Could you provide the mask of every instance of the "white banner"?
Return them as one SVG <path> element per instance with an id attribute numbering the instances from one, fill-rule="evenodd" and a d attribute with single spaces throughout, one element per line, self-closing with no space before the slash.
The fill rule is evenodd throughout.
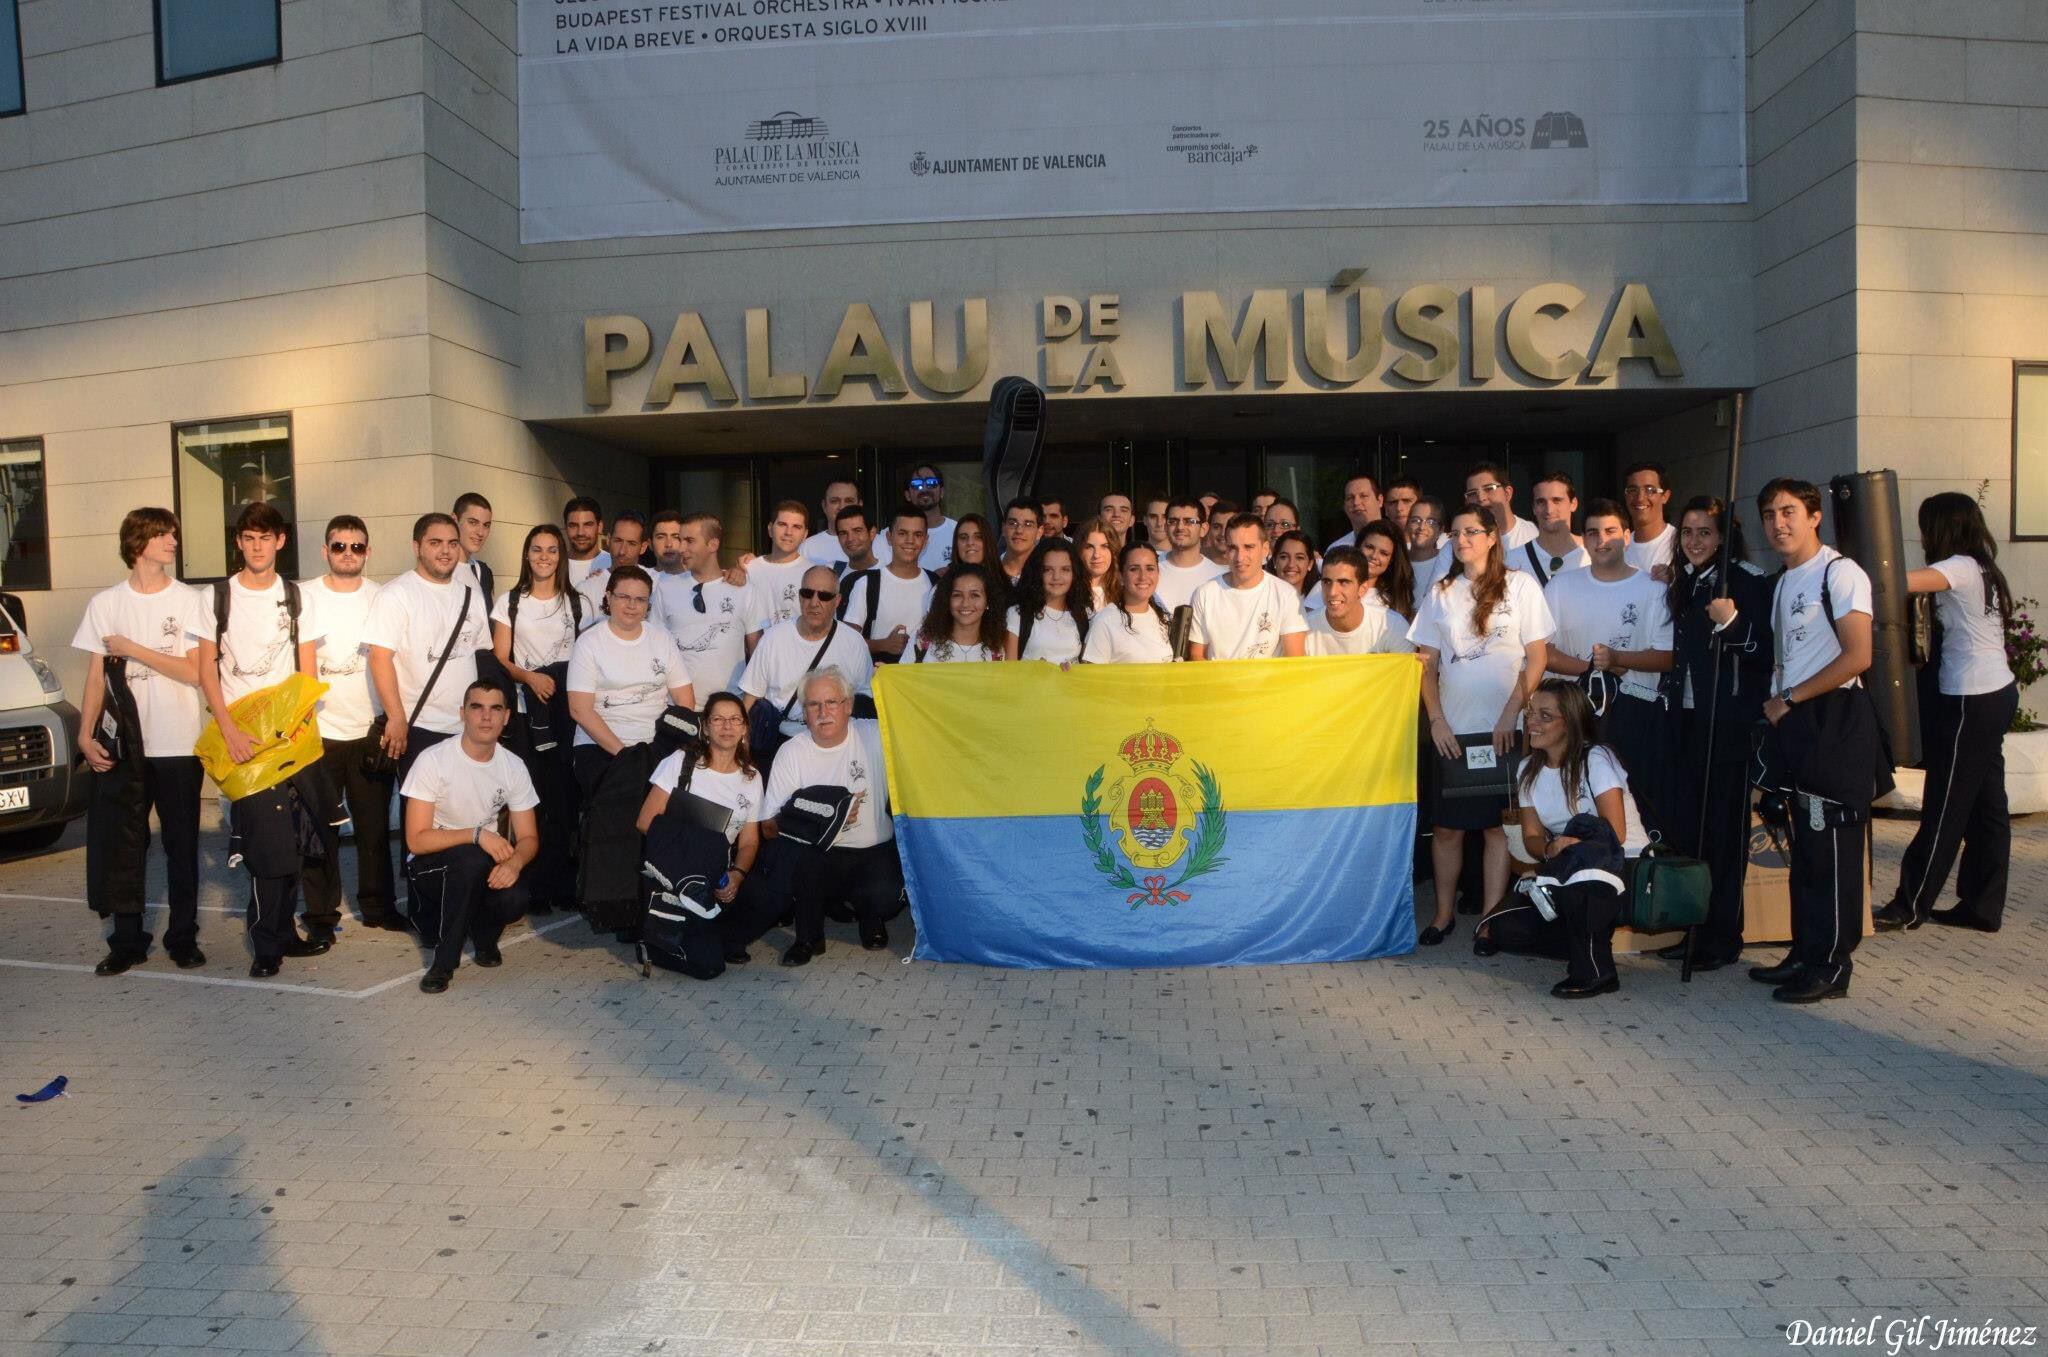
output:
<path id="1" fill-rule="evenodd" d="M 1109 214 L 1371 207 L 1742 201 L 1746 194 L 1743 0 L 845 0 L 520 0 L 521 235 L 527 242 L 767 228 Z"/>

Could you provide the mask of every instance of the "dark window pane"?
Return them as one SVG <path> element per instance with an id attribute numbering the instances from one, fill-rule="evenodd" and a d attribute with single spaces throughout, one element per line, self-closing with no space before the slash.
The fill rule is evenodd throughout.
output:
<path id="1" fill-rule="evenodd" d="M 0 442 L 0 544 L 0 587 L 12 591 L 50 588 L 50 563 L 43 450 L 40 439 Z"/>
<path id="2" fill-rule="evenodd" d="M 180 577 L 189 581 L 221 578 L 240 568 L 231 537 L 233 525 L 243 506 L 258 501 L 275 505 L 289 525 L 297 522 L 289 419 L 281 415 L 176 426 L 174 431 L 177 508 L 182 524 Z M 298 577 L 297 536 L 295 532 L 279 557 L 278 570 L 287 577 Z"/>
<path id="3" fill-rule="evenodd" d="M 0 0 L 0 115 L 21 112 L 24 107 L 24 97 L 17 0 Z"/>
<path id="4" fill-rule="evenodd" d="M 2048 364 L 2020 364 L 2015 368 L 2013 506 L 2012 538 L 2038 540 L 2048 537 Z"/>
<path id="5" fill-rule="evenodd" d="M 277 0 L 158 0 L 158 41 L 161 78 L 167 82 L 278 59 L 280 55 L 279 9 Z"/>

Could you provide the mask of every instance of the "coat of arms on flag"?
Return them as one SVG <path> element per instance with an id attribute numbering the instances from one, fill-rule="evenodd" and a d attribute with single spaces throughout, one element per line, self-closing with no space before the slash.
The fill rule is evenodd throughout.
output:
<path id="1" fill-rule="evenodd" d="M 1185 756 L 1180 742 L 1148 720 L 1145 729 L 1122 740 L 1117 757 L 1129 771 L 1119 770 L 1105 791 L 1111 763 L 1100 764 L 1085 784 L 1081 810 L 1083 838 L 1097 869 L 1113 886 L 1125 890 L 1129 907 L 1178 905 L 1192 899 L 1180 886 L 1227 863 L 1221 854 L 1228 831 L 1220 784 L 1211 770 Z M 1109 829 L 1118 835 L 1114 852 L 1106 842 L 1102 825 L 1106 806 Z M 1170 883 L 1164 870 L 1185 858 L 1186 862 Z M 1156 873 L 1139 880 L 1130 868 Z"/>

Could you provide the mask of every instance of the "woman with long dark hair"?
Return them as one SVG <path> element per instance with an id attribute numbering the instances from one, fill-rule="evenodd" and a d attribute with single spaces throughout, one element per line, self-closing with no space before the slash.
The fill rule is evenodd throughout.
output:
<path id="1" fill-rule="evenodd" d="M 1548 639 L 1556 629 L 1539 585 L 1527 573 L 1506 570 L 1497 524 L 1486 510 L 1468 506 L 1450 520 L 1450 543 L 1458 569 L 1429 590 L 1408 633 L 1424 660 L 1422 693 L 1431 742 L 1442 760 L 1466 759 L 1464 737 L 1488 737 L 1470 743 L 1490 745 L 1498 758 L 1515 745 L 1517 726 L 1528 696 L 1546 669 Z M 1438 797 L 1431 809 L 1435 918 L 1417 937 L 1422 945 L 1438 945 L 1455 930 L 1455 906 L 1467 831 L 1483 832 L 1483 905 L 1500 900 L 1508 885 L 1508 851 L 1502 818 L 1509 805 L 1507 796 Z"/>
<path id="2" fill-rule="evenodd" d="M 1273 574 L 1296 590 L 1304 613 L 1319 610 L 1323 605 L 1321 591 L 1316 587 L 1319 582 L 1316 550 L 1305 534 L 1297 529 L 1290 529 L 1280 533 L 1273 541 L 1268 568 Z"/>
<path id="3" fill-rule="evenodd" d="M 518 582 L 498 597 L 491 612 L 493 651 L 517 688 L 503 742 L 521 757 L 538 795 L 539 853 L 529 870 L 533 914 L 569 907 L 573 900 L 578 793 L 569 758 L 575 727 L 569 714 L 566 687 L 568 662 L 576 639 L 593 619 L 584 617 L 582 593 L 567 585 L 567 548 L 564 533 L 551 523 L 530 528 L 522 544 Z"/>
<path id="4" fill-rule="evenodd" d="M 909 663 L 985 662 L 1004 659 L 1003 616 L 991 606 L 992 574 L 979 564 L 955 562 L 944 574 L 932 592 L 930 607 L 904 658 Z"/>
<path id="5" fill-rule="evenodd" d="M 1086 598 L 1074 549 L 1064 538 L 1041 542 L 1027 558 L 1006 617 L 1005 659 L 1042 659 L 1065 668 L 1080 657 L 1088 629 Z"/>
<path id="6" fill-rule="evenodd" d="M 1367 603 L 1376 603 L 1402 620 L 1404 630 L 1416 615 L 1417 589 L 1414 571 L 1398 528 L 1383 519 L 1368 524 L 1358 532 L 1355 545 L 1367 562 L 1367 576 L 1364 582 L 1368 592 Z"/>
<path id="7" fill-rule="evenodd" d="M 762 843 L 759 825 L 765 805 L 764 784 L 746 743 L 748 716 L 742 700 L 731 692 L 717 692 L 705 704 L 694 762 L 678 749 L 655 767 L 637 818 L 638 831 L 648 835 L 658 817 L 669 812 L 675 797 L 685 793 L 725 813 L 726 850 L 722 876 L 709 890 L 720 909 L 717 928 L 725 963 L 742 964 L 749 960 L 747 945 L 774 921 L 760 918 L 770 907 L 762 890 L 753 887 L 753 871 Z M 688 782 L 682 780 L 685 763 L 691 764 Z M 703 809 L 693 805 L 686 808 L 701 815 Z"/>
<path id="8" fill-rule="evenodd" d="M 991 554 L 994 535 L 987 519 L 979 513 L 969 513 L 956 520 L 951 562 L 977 565 L 991 569 Z"/>
<path id="9" fill-rule="evenodd" d="M 1677 552 L 1666 598 L 1674 628 L 1674 660 L 1663 686 L 1667 709 L 1678 713 L 1678 775 L 1662 780 L 1672 802 L 1665 827 L 1674 846 L 1708 864 L 1712 885 L 1707 921 L 1694 938 L 1694 969 L 1713 970 L 1738 961 L 1742 948 L 1751 797 L 1747 775 L 1752 736 L 1760 721 L 1774 666 L 1770 578 L 1748 562 L 1740 523 L 1719 498 L 1699 495 L 1688 502 L 1678 516 Z M 1720 570 L 1724 541 L 1731 546 L 1731 569 L 1724 592 Z M 1668 960 L 1684 957 L 1683 943 L 1663 950 Z"/>
<path id="10" fill-rule="evenodd" d="M 1908 573 L 1909 590 L 1933 594 L 1941 633 L 1938 703 L 1925 711 L 1926 790 L 1918 828 L 1905 853 L 1892 899 L 1874 918 L 1879 931 L 1917 927 L 1925 921 L 1995 933 L 2001 927 L 2007 892 L 2011 841 L 2002 742 L 2017 712 L 2018 688 L 2006 654 L 2005 635 L 2013 610 L 2012 590 L 1996 562 L 1997 546 L 1974 499 L 1946 491 L 1929 497 L 1919 506 L 1918 521 L 1927 567 Z M 1960 851 L 1957 905 L 1933 909 Z"/>
<path id="11" fill-rule="evenodd" d="M 1167 663 L 1175 659 L 1168 631 L 1168 613 L 1155 597 L 1159 576 L 1159 553 L 1148 541 L 1128 541 L 1118 554 L 1116 603 L 1093 616 L 1081 658 L 1085 663 Z"/>

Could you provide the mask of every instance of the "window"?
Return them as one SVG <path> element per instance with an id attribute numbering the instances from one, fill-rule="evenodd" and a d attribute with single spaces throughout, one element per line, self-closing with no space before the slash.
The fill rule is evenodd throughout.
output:
<path id="1" fill-rule="evenodd" d="M 4 550 L 0 550 L 0 587 L 9 591 L 49 589 L 50 585 L 50 563 L 43 447 L 41 439 L 0 440 L 0 542 L 4 542 Z"/>
<path id="2" fill-rule="evenodd" d="M 231 528 L 243 506 L 258 501 L 275 505 L 288 524 L 297 524 L 290 424 L 287 414 L 259 417 L 173 426 L 175 508 L 181 523 L 179 578 L 191 581 L 223 578 L 237 568 Z M 278 560 L 279 572 L 294 579 L 298 574 L 298 544 L 295 532 Z"/>
<path id="3" fill-rule="evenodd" d="M 281 61 L 281 0 L 155 0 L 156 18 L 158 84 L 167 84 Z"/>
<path id="4" fill-rule="evenodd" d="M 2021 362 L 2015 364 L 2013 417 L 2012 540 L 2048 540 L 2048 362 Z"/>
<path id="5" fill-rule="evenodd" d="M 25 108 L 23 63 L 19 31 L 18 0 L 0 0 L 0 117 L 23 113 Z"/>

